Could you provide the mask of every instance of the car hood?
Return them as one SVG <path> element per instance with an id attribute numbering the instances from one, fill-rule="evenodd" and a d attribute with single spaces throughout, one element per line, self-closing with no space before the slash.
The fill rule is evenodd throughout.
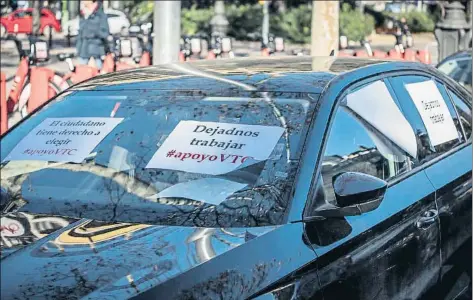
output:
<path id="1" fill-rule="evenodd" d="M 2 256 L 1 261 L 1 284 L 2 298 L 14 299 L 41 298 L 49 299 L 82 298 L 92 299 L 108 297 L 128 298 L 165 282 L 224 254 L 262 235 L 274 230 L 279 226 L 248 228 L 199 228 L 121 223 L 108 223 L 85 219 L 66 218 L 53 215 L 40 215 L 18 212 L 2 216 L 1 223 Z"/>

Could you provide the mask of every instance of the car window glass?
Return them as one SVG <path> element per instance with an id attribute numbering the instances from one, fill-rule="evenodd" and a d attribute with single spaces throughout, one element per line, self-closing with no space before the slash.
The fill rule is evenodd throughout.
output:
<path id="1" fill-rule="evenodd" d="M 470 138 L 472 129 L 471 126 L 471 118 L 472 120 L 471 112 L 471 108 L 457 95 L 453 92 L 449 90 L 448 91 L 448 92 L 454 104 L 460 119 L 460 121 L 463 126 L 466 136 L 466 138 Z"/>
<path id="2" fill-rule="evenodd" d="M 78 196 L 65 201 L 72 204 L 61 206 L 60 215 L 73 217 L 78 213 L 83 217 L 98 220 L 180 226 L 213 227 L 239 227 L 283 224 L 292 198 L 291 193 L 310 121 L 314 113 L 319 94 L 285 93 L 267 93 L 271 106 L 265 98 L 256 98 L 250 93 L 235 97 L 210 97 L 163 90 L 130 90 L 108 91 L 77 91 L 57 98 L 10 131 L 1 139 L 0 160 L 1 186 L 6 189 L 17 188 L 23 192 L 17 194 L 23 201 L 22 211 L 26 212 L 48 199 L 52 204 L 73 194 Z M 106 118 L 104 122 L 112 122 L 114 117 L 109 117 L 112 110 L 116 117 L 124 119 L 98 142 L 84 143 L 84 148 L 93 145 L 83 163 L 61 162 L 59 168 L 49 162 L 58 158 L 29 158 L 6 159 L 21 140 L 49 118 L 63 118 L 65 126 L 77 118 L 82 118 L 76 123 L 88 136 L 92 127 L 103 126 L 93 122 L 87 126 L 83 118 Z M 269 151 L 259 160 L 233 152 L 229 141 L 237 142 L 236 138 L 250 140 L 241 146 L 253 147 L 255 152 Z M 174 149 L 165 156 L 173 161 L 173 166 L 150 165 L 167 141 Z M 197 135 L 186 143 L 180 133 L 182 126 L 195 126 L 191 123 L 200 123 L 190 134 Z M 41 206 L 42 213 L 49 214 L 53 206 Z M 267 130 L 278 130 L 281 135 L 267 134 Z M 190 164 L 199 167 L 193 170 L 187 169 Z M 169 142 L 178 135 L 179 142 Z M 225 162 L 229 169 L 221 169 Z M 229 155 L 224 152 L 223 147 L 227 147 Z M 286 126 L 287 134 L 280 130 Z M 273 140 L 271 146 L 268 137 Z"/>
<path id="3" fill-rule="evenodd" d="M 444 85 L 436 80 L 436 83 L 437 87 L 441 94 L 449 110 L 451 116 L 457 129 L 458 135 L 460 142 L 462 142 L 465 140 L 459 118 L 454 106 L 450 98 Z"/>
<path id="4" fill-rule="evenodd" d="M 373 121 L 361 116 L 355 111 L 356 107 L 348 104 L 350 103 L 344 98 L 335 115 L 326 145 L 322 166 L 322 178 L 326 195 L 328 201 L 335 201 L 335 195 L 333 191 L 332 182 L 333 177 L 342 172 L 358 172 L 374 176 L 384 180 L 389 180 L 411 169 L 411 158 L 399 145 L 391 141 L 383 132 L 387 132 L 386 127 L 392 127 L 396 124 L 385 124 L 383 128 L 378 129 L 371 124 L 375 124 Z M 389 101 L 396 107 L 397 107 L 391 96 L 390 99 L 378 98 L 379 101 Z M 390 112 L 377 111 L 378 114 L 386 114 Z M 413 133 L 411 137 L 415 140 Z"/>
<path id="5" fill-rule="evenodd" d="M 472 66 L 471 57 L 466 57 L 468 58 L 453 59 L 445 62 L 438 67 L 439 70 L 455 80 L 457 82 L 463 85 L 467 88 L 471 89 L 472 85 Z"/>
<path id="6" fill-rule="evenodd" d="M 413 84 L 422 83 L 428 83 L 432 79 L 425 76 L 397 76 L 390 78 L 390 81 L 397 97 L 401 105 L 401 109 L 414 130 L 417 138 L 419 163 L 421 164 L 432 159 L 458 145 L 462 142 L 462 135 L 461 130 L 455 129 L 457 133 L 454 138 L 449 139 L 452 135 L 448 135 L 448 141 L 440 143 L 432 144 L 432 138 L 437 138 L 437 136 L 430 136 L 419 111 L 416 106 L 407 88 Z M 444 97 L 447 95 L 437 88 L 442 97 L 443 98 L 439 100 L 443 100 L 447 106 L 449 113 L 448 117 L 452 117 L 456 116 L 455 112 L 452 106 L 449 106 L 449 101 L 445 101 Z M 439 132 L 431 132 L 430 134 L 439 134 Z M 439 86 L 434 83 L 434 88 Z"/>

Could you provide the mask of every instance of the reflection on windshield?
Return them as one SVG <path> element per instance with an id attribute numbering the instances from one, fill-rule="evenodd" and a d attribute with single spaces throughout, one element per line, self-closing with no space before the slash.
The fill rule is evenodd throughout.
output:
<path id="1" fill-rule="evenodd" d="M 206 227 L 258 226 L 273 225 L 283 222 L 301 151 L 301 144 L 307 131 L 306 125 L 315 103 L 309 100 L 317 97 L 301 98 L 301 94 L 279 93 L 278 98 L 271 100 L 272 106 L 261 97 L 255 101 L 246 94 L 242 98 L 246 101 L 236 101 L 221 99 L 206 101 L 202 98 L 175 96 L 172 92 L 160 91 L 147 91 L 136 96 L 133 91 L 125 91 L 120 105 L 114 116 L 124 119 L 92 151 L 90 155 L 80 164 L 37 161 L 2 161 L 2 187 L 8 190 L 12 200 L 1 209 L 4 213 L 18 211 L 39 214 L 53 214 L 75 218 L 86 218 L 110 222 L 123 222 Z M 219 122 L 223 119 L 232 120 L 238 124 L 266 126 L 283 126 L 287 129 L 266 160 L 243 165 L 234 171 L 219 175 L 210 175 L 158 168 L 145 168 L 153 155 L 181 120 L 194 120 L 204 122 Z M 99 100 L 101 91 L 91 92 L 86 91 L 72 95 L 27 120 L 1 140 L 1 156 L 3 160 L 20 140 L 45 119 L 53 117 L 70 118 L 78 115 L 89 118 L 108 116 L 116 106 L 116 101 L 108 91 L 107 96 Z M 187 183 L 192 187 L 183 192 L 161 193 L 174 186 Z M 198 183 L 213 178 L 217 180 L 206 181 L 205 191 Z M 234 188 L 224 188 L 221 182 L 229 182 Z M 269 92 L 268 98 L 274 96 Z"/>

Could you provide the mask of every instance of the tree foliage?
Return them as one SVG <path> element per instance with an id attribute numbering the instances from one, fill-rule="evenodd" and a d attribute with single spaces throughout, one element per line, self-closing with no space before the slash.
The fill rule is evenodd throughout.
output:
<path id="1" fill-rule="evenodd" d="M 349 40 L 356 41 L 360 41 L 373 32 L 375 23 L 374 19 L 371 15 L 363 14 L 358 11 L 353 9 L 351 5 L 344 3 L 342 6 L 339 17 L 340 35 L 346 36 Z"/>

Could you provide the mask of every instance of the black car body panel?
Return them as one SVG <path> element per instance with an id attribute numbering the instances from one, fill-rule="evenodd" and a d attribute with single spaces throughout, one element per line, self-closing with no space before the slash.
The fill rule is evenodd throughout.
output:
<path id="1" fill-rule="evenodd" d="M 97 164 L 92 167 L 87 162 L 62 166 L 19 163 L 16 168 L 2 164 L 2 171 L 28 170 L 13 182 L 2 182 L 1 299 L 248 299 L 413 299 L 421 297 L 428 289 L 442 282 L 442 267 L 471 236 L 471 136 L 449 151 L 394 178 L 387 180 L 387 189 L 378 208 L 362 214 L 339 217 L 314 217 L 318 203 L 329 196 L 325 191 L 327 180 L 364 160 L 373 161 L 376 148 L 362 148 L 350 154 L 334 153 L 328 162 L 325 151 L 344 97 L 360 86 L 392 77 L 415 74 L 435 78 L 467 103 L 471 103 L 471 95 L 451 79 L 424 64 L 343 58 L 316 58 L 298 57 L 280 59 L 211 61 L 186 64 L 174 64 L 106 74 L 76 85 L 15 126 L 2 140 L 2 160 L 21 137 L 14 132 L 27 132 L 37 125 L 35 118 L 58 105 L 90 106 L 92 115 L 108 114 L 117 100 L 122 102 L 121 113 L 141 119 L 143 128 L 149 125 L 148 113 L 167 120 L 173 114 L 161 108 L 172 107 L 190 120 L 206 110 L 212 120 L 232 110 L 273 125 L 278 124 L 281 115 L 291 120 L 286 125 L 294 135 L 290 138 L 302 147 L 290 147 L 292 160 L 298 163 L 295 171 L 285 175 L 293 184 L 283 193 L 278 193 L 280 214 L 272 218 L 248 214 L 258 220 L 228 220 L 217 222 L 179 220 L 173 221 L 160 211 L 155 202 L 145 202 L 149 197 L 148 177 L 133 175 L 131 189 L 137 197 L 123 196 L 123 202 L 91 200 L 101 195 L 99 182 L 108 178 L 125 185 L 131 175 L 121 172 L 109 172 L 97 154 Z M 106 140 L 134 145 L 149 142 L 150 150 L 142 159 L 147 162 L 157 147 L 156 136 L 148 136 L 144 142 L 137 133 L 125 134 L 124 129 Z M 49 176 L 57 178 L 55 184 L 70 188 L 44 199 L 50 188 L 45 181 Z M 87 183 L 87 193 L 70 192 L 85 172 L 93 175 Z M 227 96 L 225 110 L 215 109 L 202 100 L 219 101 Z M 73 111 L 57 111 L 54 116 L 73 116 Z M 236 98 L 253 99 L 251 104 L 235 101 Z M 138 162 L 136 171 L 144 171 L 144 162 Z M 299 107 L 304 107 L 307 116 L 301 117 Z M 171 201 L 168 205 L 188 205 Z M 241 173 L 228 178 L 240 178 Z M 204 214 L 208 206 L 198 212 Z M 248 204 L 244 209 L 254 209 Z"/>

